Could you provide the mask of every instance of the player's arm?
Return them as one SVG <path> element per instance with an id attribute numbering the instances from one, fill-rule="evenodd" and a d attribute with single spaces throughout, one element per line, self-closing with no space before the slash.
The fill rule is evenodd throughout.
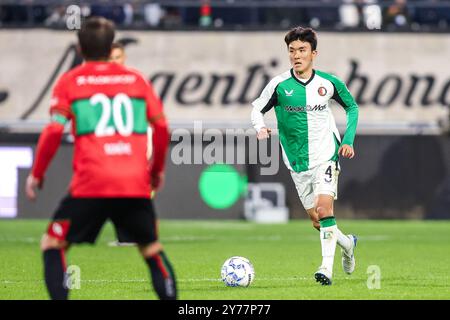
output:
<path id="1" fill-rule="evenodd" d="M 358 120 L 359 111 L 358 106 L 356 102 L 346 86 L 342 81 L 335 77 L 333 82 L 334 88 L 334 93 L 332 98 L 342 106 L 346 112 L 347 122 L 346 130 L 340 147 L 338 153 L 347 158 L 353 158 L 355 154 L 353 145 L 355 137 Z"/>
<path id="2" fill-rule="evenodd" d="M 36 197 L 35 188 L 42 188 L 45 173 L 51 161 L 58 150 L 64 129 L 64 125 L 61 120 L 67 118 L 57 113 L 52 114 L 52 120 L 43 130 L 39 138 L 35 154 L 32 170 L 26 181 L 26 195 L 30 200 L 34 200 Z"/>
<path id="3" fill-rule="evenodd" d="M 65 81 L 64 74 L 61 79 L 59 79 L 53 91 L 52 98 L 50 104 L 50 109 L 51 121 L 43 130 L 39 138 L 35 153 L 35 156 L 32 169 L 26 181 L 25 189 L 27 197 L 33 201 L 36 197 L 35 188 L 42 188 L 42 187 L 46 171 L 51 161 L 55 155 L 59 147 L 66 123 L 70 120 L 71 116 L 70 106 L 67 96 L 67 87 Z"/>
<path id="4" fill-rule="evenodd" d="M 169 133 L 168 124 L 163 109 L 162 101 L 156 95 L 150 85 L 148 87 L 146 100 L 147 104 L 147 115 L 148 121 L 152 128 L 152 153 L 150 171 L 150 175 L 152 188 L 156 191 L 162 187 L 164 176 L 165 163 L 169 142 Z"/>
<path id="5" fill-rule="evenodd" d="M 268 138 L 272 130 L 267 127 L 264 122 L 263 115 L 277 104 L 277 100 L 276 85 L 272 80 L 264 89 L 261 94 L 256 100 L 252 102 L 253 108 L 251 114 L 251 122 L 257 133 L 257 137 L 259 140 Z"/>

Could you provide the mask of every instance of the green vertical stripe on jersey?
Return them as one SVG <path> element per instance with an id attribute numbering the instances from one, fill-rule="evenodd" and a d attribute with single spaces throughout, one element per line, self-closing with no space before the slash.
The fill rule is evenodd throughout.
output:
<path id="1" fill-rule="evenodd" d="M 136 133 L 143 133 L 141 134 L 147 133 L 148 122 L 147 119 L 147 107 L 145 100 L 141 99 L 131 99 L 133 108 L 134 127 L 133 130 Z M 124 117 L 125 111 L 126 110 L 122 109 L 122 113 Z"/>
<path id="2" fill-rule="evenodd" d="M 306 106 L 306 90 L 304 86 L 298 84 L 295 79 L 289 78 L 279 84 L 277 88 L 278 100 L 278 105 L 275 109 L 278 125 L 280 141 L 282 145 L 291 166 L 294 171 L 298 172 L 308 170 L 309 164 L 308 124 L 307 116 L 307 112 L 290 112 L 285 108 L 291 106 L 291 107 Z"/>
<path id="3" fill-rule="evenodd" d="M 103 109 L 101 104 L 92 105 L 88 99 L 82 99 L 72 102 L 72 109 L 75 116 L 76 134 L 79 135 L 94 133 L 102 115 Z M 133 132 L 143 134 L 147 132 L 146 102 L 142 99 L 131 98 L 133 114 Z M 108 120 L 108 127 L 115 127 L 112 111 L 111 109 L 110 116 Z M 122 119 L 127 123 L 125 108 L 121 108 Z"/>
<path id="4" fill-rule="evenodd" d="M 338 161 L 339 159 L 339 155 L 338 151 L 339 151 L 340 144 L 336 136 L 333 133 L 333 136 L 335 144 L 335 151 L 333 156 L 330 160 L 334 161 Z"/>
<path id="5" fill-rule="evenodd" d="M 358 119 L 358 107 L 355 101 L 344 82 L 332 75 L 321 71 L 316 70 L 317 74 L 333 83 L 336 91 L 333 97 L 345 109 L 347 118 L 347 125 L 345 133 L 341 144 L 346 144 L 352 146 L 354 141 Z"/>

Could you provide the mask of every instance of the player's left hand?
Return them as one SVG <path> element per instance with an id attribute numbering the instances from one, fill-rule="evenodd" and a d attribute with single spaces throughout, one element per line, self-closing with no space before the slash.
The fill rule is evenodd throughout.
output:
<path id="1" fill-rule="evenodd" d="M 354 157 L 355 153 L 353 147 L 349 145 L 345 144 L 344 144 L 342 145 L 341 145 L 338 151 L 338 154 L 344 156 L 342 157 L 347 158 L 351 159 Z"/>
<path id="2" fill-rule="evenodd" d="M 159 173 L 155 173 L 151 175 L 151 181 L 150 181 L 152 188 L 153 191 L 155 192 L 159 191 L 162 187 L 164 183 L 164 180 L 165 176 L 163 172 Z"/>
<path id="3" fill-rule="evenodd" d="M 41 189 L 42 187 L 43 182 L 42 179 L 38 179 L 31 174 L 27 177 L 25 188 L 26 196 L 31 200 L 35 200 L 36 198 L 36 194 L 35 189 L 37 188 Z"/>

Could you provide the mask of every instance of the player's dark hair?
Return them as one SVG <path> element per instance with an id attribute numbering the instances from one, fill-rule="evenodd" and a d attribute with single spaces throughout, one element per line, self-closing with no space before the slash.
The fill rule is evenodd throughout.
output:
<path id="1" fill-rule="evenodd" d="M 124 45 L 122 43 L 118 42 L 113 42 L 112 45 L 112 49 L 122 49 L 120 50 L 124 51 Z"/>
<path id="2" fill-rule="evenodd" d="M 295 27 L 290 30 L 286 35 L 284 39 L 287 46 L 292 42 L 298 40 L 310 43 L 311 47 L 313 51 L 316 50 L 317 46 L 317 36 L 315 31 L 311 28 Z"/>
<path id="3" fill-rule="evenodd" d="M 115 34 L 115 27 L 113 22 L 105 18 L 93 16 L 85 20 L 78 32 L 79 43 L 83 57 L 87 60 L 100 60 L 109 58 Z"/>

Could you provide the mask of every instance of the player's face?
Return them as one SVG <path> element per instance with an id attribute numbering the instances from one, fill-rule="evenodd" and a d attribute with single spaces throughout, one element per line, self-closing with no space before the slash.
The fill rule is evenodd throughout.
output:
<path id="1" fill-rule="evenodd" d="M 300 74 L 308 71 L 312 68 L 312 64 L 317 52 L 316 50 L 312 50 L 310 42 L 303 42 L 299 40 L 292 41 L 288 46 L 290 62 L 295 72 Z"/>
<path id="2" fill-rule="evenodd" d="M 124 65 L 123 64 L 125 63 L 125 54 L 123 50 L 119 48 L 115 48 L 111 51 L 110 60 L 112 62 L 113 62 Z"/>

